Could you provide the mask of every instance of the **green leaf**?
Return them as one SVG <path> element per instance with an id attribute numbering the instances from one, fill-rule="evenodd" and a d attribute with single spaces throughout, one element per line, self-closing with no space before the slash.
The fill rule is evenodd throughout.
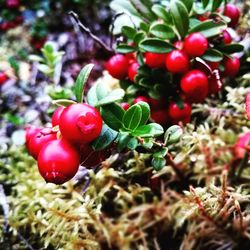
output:
<path id="1" fill-rule="evenodd" d="M 142 116 L 142 109 L 139 103 L 137 103 L 129 108 L 125 113 L 123 117 L 123 121 L 122 121 L 125 128 L 132 131 L 136 129 L 140 124 Z"/>
<path id="2" fill-rule="evenodd" d="M 132 135 L 136 137 L 151 137 L 158 136 L 164 133 L 162 126 L 156 123 L 150 123 L 150 124 L 139 126 L 136 130 L 132 132 Z"/>
<path id="3" fill-rule="evenodd" d="M 187 9 L 189 14 L 191 11 L 193 6 L 193 2 L 195 1 L 192 0 L 182 0 L 182 2 L 185 6 Z"/>
<path id="4" fill-rule="evenodd" d="M 165 24 L 161 24 L 157 23 L 155 24 L 153 24 L 150 28 L 150 33 L 159 38 L 164 39 L 173 39 L 175 36 L 175 34 L 172 28 L 169 26 Z"/>
<path id="5" fill-rule="evenodd" d="M 148 33 L 149 31 L 149 25 L 143 22 L 141 22 L 140 25 L 140 29 L 145 32 Z"/>
<path id="6" fill-rule="evenodd" d="M 146 124 L 146 123 L 148 120 L 150 116 L 150 108 L 148 103 L 144 102 L 139 102 L 138 104 L 140 105 L 142 112 L 142 116 L 140 121 L 139 126 Z"/>
<path id="7" fill-rule="evenodd" d="M 136 34 L 137 33 L 135 29 L 129 26 L 123 26 L 122 28 L 122 32 L 127 38 L 132 39 L 133 39 Z"/>
<path id="8" fill-rule="evenodd" d="M 120 53 L 124 54 L 134 52 L 136 51 L 136 47 L 135 46 L 131 46 L 124 44 L 119 44 L 116 49 L 117 52 Z"/>
<path id="9" fill-rule="evenodd" d="M 96 94 L 98 101 L 103 99 L 103 98 L 107 97 L 108 93 L 107 89 L 103 83 L 101 82 L 97 82 L 96 87 Z"/>
<path id="10" fill-rule="evenodd" d="M 177 0 L 172 0 L 170 4 L 170 12 L 172 16 L 177 30 L 180 36 L 183 38 L 185 37 L 188 31 L 189 25 L 189 20 L 188 11 L 186 7 L 181 1 Z"/>
<path id="11" fill-rule="evenodd" d="M 112 91 L 107 95 L 107 96 L 98 101 L 96 105 L 97 107 L 100 106 L 106 105 L 120 100 L 124 97 L 125 93 L 126 92 L 122 89 L 116 89 Z"/>
<path id="12" fill-rule="evenodd" d="M 166 23 L 171 24 L 171 17 L 167 10 L 161 5 L 155 4 L 154 6 L 153 4 L 152 10 L 155 14 L 156 15 L 165 21 Z"/>
<path id="13" fill-rule="evenodd" d="M 201 57 L 205 60 L 211 62 L 218 62 L 222 60 L 223 59 L 223 55 L 220 51 L 213 49 L 208 49 L 204 55 Z"/>
<path id="14" fill-rule="evenodd" d="M 41 57 L 37 55 L 30 55 L 29 58 L 29 60 L 39 62 L 44 62 L 44 59 Z"/>
<path id="15" fill-rule="evenodd" d="M 88 79 L 90 73 L 94 66 L 94 64 L 88 64 L 82 69 L 77 78 L 75 84 L 75 90 L 74 90 L 76 98 L 78 102 L 83 102 L 83 92 L 84 86 Z"/>
<path id="16" fill-rule="evenodd" d="M 96 90 L 97 84 L 94 84 L 89 90 L 87 94 L 87 103 L 92 106 L 95 107 L 98 102 L 98 98 L 96 94 Z"/>
<path id="17" fill-rule="evenodd" d="M 166 156 L 168 152 L 168 148 L 167 147 L 163 147 L 163 148 L 159 150 L 159 151 L 154 153 L 153 156 L 155 158 L 165 157 Z"/>
<path id="18" fill-rule="evenodd" d="M 66 107 L 72 104 L 75 104 L 76 102 L 71 100 L 65 99 L 59 99 L 57 100 L 53 100 L 52 103 L 58 106 L 62 106 Z"/>
<path id="19" fill-rule="evenodd" d="M 170 145 L 178 142 L 183 134 L 183 130 L 180 126 L 176 125 L 172 125 L 174 126 L 169 127 L 165 133 L 164 136 L 164 144 L 166 145 Z"/>
<path id="20" fill-rule="evenodd" d="M 122 150 L 127 147 L 128 144 L 132 138 L 129 133 L 125 132 L 122 132 L 118 134 L 117 143 L 118 150 Z"/>
<path id="21" fill-rule="evenodd" d="M 127 146 L 128 148 L 132 150 L 134 150 L 138 145 L 138 140 L 136 138 L 132 138 L 128 141 Z"/>
<path id="22" fill-rule="evenodd" d="M 111 103 L 113 104 L 106 105 L 101 108 L 101 114 L 104 121 L 109 127 L 117 131 L 122 127 L 122 120 L 125 113 L 121 106 L 115 103 Z"/>
<path id="23" fill-rule="evenodd" d="M 211 11 L 213 12 L 217 10 L 220 5 L 222 4 L 223 0 L 213 0 L 212 5 Z"/>
<path id="24" fill-rule="evenodd" d="M 157 171 L 159 171 L 166 165 L 166 161 L 165 159 L 160 157 L 157 157 L 152 159 L 152 164 L 153 168 Z"/>
<path id="25" fill-rule="evenodd" d="M 139 44 L 145 37 L 145 32 L 141 31 L 137 32 L 137 33 L 134 38 L 134 42 L 135 44 Z"/>
<path id="26" fill-rule="evenodd" d="M 210 20 L 208 20 L 200 23 L 193 27 L 189 30 L 189 33 L 199 32 L 203 34 L 204 36 L 208 38 L 218 35 L 222 33 L 225 28 L 226 30 L 227 25 L 223 22 L 221 22 L 215 23 L 214 21 Z"/>
<path id="27" fill-rule="evenodd" d="M 220 47 L 220 50 L 224 53 L 231 54 L 239 52 L 242 52 L 244 50 L 244 46 L 240 44 L 230 44 L 226 45 L 222 47 Z"/>
<path id="28" fill-rule="evenodd" d="M 209 2 L 209 0 L 202 0 L 202 4 L 204 9 L 206 8 Z"/>
<path id="29" fill-rule="evenodd" d="M 173 45 L 165 41 L 159 40 L 161 39 L 153 38 L 143 40 L 139 45 L 139 48 L 142 50 L 155 53 L 166 53 L 172 51 L 174 49 Z"/>
<path id="30" fill-rule="evenodd" d="M 91 144 L 92 148 L 95 150 L 102 150 L 109 146 L 116 138 L 118 134 L 118 132 L 113 130 L 110 128 L 105 124 L 104 123 L 102 129 L 101 133 L 98 138 L 94 140 Z"/>

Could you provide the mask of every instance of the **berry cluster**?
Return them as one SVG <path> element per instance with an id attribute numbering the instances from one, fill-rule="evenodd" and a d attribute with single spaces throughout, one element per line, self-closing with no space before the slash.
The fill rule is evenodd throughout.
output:
<path id="1" fill-rule="evenodd" d="M 147 47 L 142 49 L 139 44 L 129 42 L 127 48 L 132 51 L 135 47 L 134 52 L 125 53 L 122 49 L 123 54 L 119 53 L 111 57 L 106 63 L 106 68 L 110 75 L 121 81 L 121 85 L 123 88 L 123 82 L 127 81 L 126 89 L 132 90 L 128 85 L 134 85 L 135 92 L 128 98 L 129 102 L 120 104 L 124 109 L 128 108 L 130 103 L 135 103 L 139 101 L 143 101 L 149 103 L 151 107 L 151 119 L 158 123 L 165 125 L 169 123 L 175 124 L 180 122 L 185 123 L 190 122 L 191 112 L 191 104 L 203 102 L 210 95 L 215 95 L 221 90 L 223 77 L 227 77 L 232 78 L 236 76 L 240 67 L 240 60 L 236 56 L 230 55 L 233 51 L 221 53 L 217 50 L 223 50 L 226 46 L 230 46 L 233 40 L 227 27 L 219 35 L 206 36 L 201 32 L 190 32 L 181 39 L 176 36 L 172 39 L 167 40 L 171 47 L 168 52 L 157 53 L 151 51 L 147 51 Z M 239 9 L 234 4 L 228 4 L 221 8 L 217 9 L 217 13 L 229 19 L 228 24 L 229 27 L 234 27 L 238 22 L 240 15 Z M 197 21 L 201 27 L 208 25 L 215 25 L 221 17 L 208 12 L 201 15 L 196 15 Z M 221 54 L 219 58 L 209 56 L 212 51 Z M 158 93 L 156 94 L 156 86 Z"/>
<path id="2" fill-rule="evenodd" d="M 38 161 L 38 168 L 40 173 L 47 182 L 51 182 L 57 184 L 61 184 L 71 179 L 76 173 L 81 163 L 86 167 L 91 167 L 100 163 L 103 159 L 103 151 L 94 152 L 88 144 L 100 135 L 102 127 L 102 119 L 97 109 L 83 103 L 76 103 L 65 107 L 61 106 L 54 111 L 52 118 L 52 128 L 39 128 L 30 126 L 26 130 L 26 146 L 28 151 L 31 156 Z"/>

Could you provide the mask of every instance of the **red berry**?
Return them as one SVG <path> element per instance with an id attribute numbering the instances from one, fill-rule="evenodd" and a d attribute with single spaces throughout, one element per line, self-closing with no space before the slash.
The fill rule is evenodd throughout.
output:
<path id="1" fill-rule="evenodd" d="M 52 125 L 53 127 L 59 125 L 59 120 L 62 113 L 65 107 L 61 106 L 57 108 L 54 112 L 52 116 Z"/>
<path id="2" fill-rule="evenodd" d="M 224 64 L 225 69 L 223 73 L 224 75 L 224 76 L 232 78 L 236 76 L 238 74 L 240 67 L 240 62 L 239 58 L 235 57 L 234 56 L 231 60 L 231 58 L 227 57 L 226 59 L 225 57 Z"/>
<path id="3" fill-rule="evenodd" d="M 191 114 L 192 110 L 190 104 L 186 103 L 183 103 L 183 108 L 180 108 L 176 103 L 172 102 L 173 103 L 170 103 L 168 110 L 169 117 L 172 123 L 176 124 L 180 122 L 183 122 L 185 124 L 189 122 L 191 117 Z"/>
<path id="4" fill-rule="evenodd" d="M 183 41 L 178 40 L 178 42 L 177 40 L 174 44 L 174 47 L 179 50 L 182 50 L 184 45 Z"/>
<path id="5" fill-rule="evenodd" d="M 23 22 L 23 17 L 21 14 L 19 17 L 18 15 L 15 19 L 15 23 L 18 24 L 22 24 Z"/>
<path id="6" fill-rule="evenodd" d="M 161 68 L 165 66 L 166 54 L 162 54 L 156 53 L 146 52 L 145 55 L 145 64 L 149 66 L 151 68 Z"/>
<path id="7" fill-rule="evenodd" d="M 35 126 L 30 125 L 26 127 L 25 130 L 25 136 L 26 146 L 27 146 L 30 139 L 31 138 L 36 134 L 42 130 L 42 128 L 35 127 Z"/>
<path id="8" fill-rule="evenodd" d="M 186 53 L 182 51 L 178 50 L 174 50 L 167 54 L 166 61 L 166 67 L 169 72 L 174 73 L 185 73 L 189 68 L 189 59 Z"/>
<path id="9" fill-rule="evenodd" d="M 230 44 L 232 42 L 232 38 L 230 34 L 227 30 L 224 30 L 223 33 L 223 40 L 224 44 Z"/>
<path id="10" fill-rule="evenodd" d="M 219 62 L 206 62 L 211 69 L 212 71 L 217 69 L 218 71 L 220 64 Z"/>
<path id="11" fill-rule="evenodd" d="M 137 62 L 132 63 L 129 67 L 128 72 L 129 79 L 134 82 L 135 80 L 135 76 L 137 75 L 137 71 L 140 66 Z"/>
<path id="12" fill-rule="evenodd" d="M 245 103 L 245 107 L 248 120 L 250 120 L 250 90 L 247 94 Z"/>
<path id="13" fill-rule="evenodd" d="M 207 77 L 202 71 L 198 70 L 191 70 L 184 75 L 181 80 L 181 88 L 187 98 L 190 102 L 203 102 L 206 97 L 208 93 L 208 79 Z"/>
<path id="14" fill-rule="evenodd" d="M 94 108 L 87 104 L 79 103 L 77 104 L 72 104 L 65 108 L 62 113 L 60 117 L 59 126 L 62 136 L 66 139 L 72 142 L 80 144 L 87 142 L 90 142 L 97 138 L 100 134 L 102 129 L 102 119 L 98 110 Z"/>
<path id="15" fill-rule="evenodd" d="M 38 132 L 28 139 L 28 141 L 27 148 L 31 156 L 32 155 L 36 160 L 37 158 L 39 153 L 43 146 L 47 144 L 49 142 L 57 139 L 57 134 L 54 132 L 49 128 L 45 128 L 39 131 L 38 129 Z"/>
<path id="16" fill-rule="evenodd" d="M 159 109 L 163 108 L 167 106 L 167 103 L 165 99 L 161 98 L 162 99 L 157 99 L 149 98 L 148 101 L 152 109 Z"/>
<path id="17" fill-rule="evenodd" d="M 208 17 L 207 16 L 201 15 L 201 17 L 200 15 L 198 19 L 202 22 L 209 20 L 208 19 Z"/>
<path id="18" fill-rule="evenodd" d="M 80 162 L 80 156 L 78 150 L 68 142 L 62 139 L 63 140 L 55 140 L 45 145 L 41 150 L 38 157 L 38 168 L 41 175 L 47 182 L 51 182 L 57 184 L 62 184 L 74 177 L 74 176 L 78 170 Z"/>
<path id="19" fill-rule="evenodd" d="M 5 73 L 0 71 L 0 85 L 4 84 L 8 79 L 8 77 Z"/>
<path id="20" fill-rule="evenodd" d="M 209 94 L 216 94 L 220 91 L 222 87 L 222 83 L 221 78 L 219 74 L 220 73 L 215 73 L 217 74 L 212 74 L 209 79 L 208 84 Z"/>
<path id="21" fill-rule="evenodd" d="M 20 5 L 20 0 L 6 0 L 5 4 L 6 2 L 6 7 L 9 8 L 18 8 Z"/>
<path id="22" fill-rule="evenodd" d="M 123 102 L 124 103 L 120 103 L 120 106 L 125 110 L 129 109 L 130 105 L 129 103 Z"/>
<path id="23" fill-rule="evenodd" d="M 105 63 L 106 68 L 110 75 L 117 79 L 121 80 L 125 78 L 127 76 L 128 72 L 129 62 L 127 58 L 124 55 L 118 54 L 113 56 Z"/>
<path id="24" fill-rule="evenodd" d="M 135 98 L 133 102 L 133 104 L 135 104 L 139 102 L 144 102 L 149 103 L 149 99 L 147 97 L 143 96 L 139 96 Z"/>
<path id="25" fill-rule="evenodd" d="M 162 125 L 165 125 L 169 120 L 168 110 L 165 108 L 166 109 L 151 110 L 151 118 L 153 121 Z"/>
<path id="26" fill-rule="evenodd" d="M 250 142 L 250 131 L 249 131 L 245 133 L 239 137 L 234 147 L 234 150 L 236 158 L 240 159 L 244 158 L 244 156 L 246 152 L 246 151 L 250 152 L 249 144 Z"/>
<path id="27" fill-rule="evenodd" d="M 194 33 L 193 33 L 187 36 L 184 41 L 184 50 L 189 56 L 194 57 L 198 57 L 203 55 L 206 51 L 208 47 L 208 42 L 206 37 L 202 34 L 198 32 Z"/>
<path id="28" fill-rule="evenodd" d="M 233 27 L 237 25 L 240 17 L 240 12 L 238 8 L 233 4 L 227 4 L 224 11 L 224 15 L 230 18 L 231 20 L 229 24 L 230 27 Z"/>

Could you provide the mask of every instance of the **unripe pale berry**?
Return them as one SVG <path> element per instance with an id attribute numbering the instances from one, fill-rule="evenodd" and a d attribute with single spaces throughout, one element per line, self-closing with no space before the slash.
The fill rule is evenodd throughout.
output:
<path id="1" fill-rule="evenodd" d="M 113 56 L 105 63 L 106 68 L 110 75 L 117 79 L 121 80 L 125 78 L 126 77 L 128 73 L 129 61 L 126 57 L 126 56 L 119 54 L 117 54 Z"/>
<path id="2" fill-rule="evenodd" d="M 189 68 L 189 59 L 186 53 L 182 51 L 178 50 L 174 50 L 167 54 L 166 61 L 166 67 L 169 72 L 174 73 L 185 73 Z"/>
<path id="3" fill-rule="evenodd" d="M 145 55 L 145 64 L 151 68 L 163 68 L 165 65 L 166 55 L 165 53 L 163 54 L 148 52 L 146 52 Z"/>
<path id="4" fill-rule="evenodd" d="M 59 124 L 59 128 L 63 137 L 71 142 L 81 144 L 86 142 L 90 142 L 97 138 L 100 135 L 102 127 L 102 119 L 98 110 L 91 106 L 87 104 L 81 103 L 72 104 L 65 108 L 62 113 L 60 117 Z"/>
<path id="5" fill-rule="evenodd" d="M 77 171 L 79 167 L 80 161 L 80 156 L 78 150 L 72 145 L 67 141 L 62 139 L 60 140 L 55 140 L 45 145 L 41 150 L 38 157 L 38 168 L 41 175 L 47 182 L 51 182 L 57 184 L 61 184 L 73 178 Z"/>
<path id="6" fill-rule="evenodd" d="M 137 71 L 140 66 L 137 62 L 132 63 L 129 67 L 128 72 L 129 79 L 134 82 L 135 80 L 135 76 L 137 75 Z"/>
<path id="7" fill-rule="evenodd" d="M 191 57 L 198 57 L 203 55 L 206 51 L 208 47 L 208 42 L 206 37 L 202 34 L 198 32 L 194 33 L 193 33 L 187 36 L 184 41 L 184 51 Z"/>

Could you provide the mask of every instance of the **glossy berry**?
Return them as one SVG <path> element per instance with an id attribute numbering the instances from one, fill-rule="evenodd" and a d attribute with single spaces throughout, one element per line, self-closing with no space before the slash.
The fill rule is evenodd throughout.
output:
<path id="1" fill-rule="evenodd" d="M 224 11 L 224 15 L 230 18 L 231 20 L 229 24 L 230 27 L 235 27 L 238 23 L 240 16 L 240 12 L 238 8 L 233 4 L 227 4 Z"/>
<path id="2" fill-rule="evenodd" d="M 8 77 L 5 73 L 0 71 L 0 85 L 3 85 L 8 79 Z"/>
<path id="3" fill-rule="evenodd" d="M 182 50 L 184 45 L 183 41 L 178 40 L 178 42 L 177 40 L 174 44 L 174 47 L 179 50 Z"/>
<path id="4" fill-rule="evenodd" d="M 129 67 L 128 72 L 129 79 L 134 82 L 135 80 L 135 76 L 137 75 L 137 71 L 140 66 L 139 65 L 137 62 L 132 63 Z"/>
<path id="5" fill-rule="evenodd" d="M 126 56 L 119 54 L 117 54 L 113 56 L 105 63 L 106 68 L 110 75 L 117 79 L 121 80 L 125 78 L 126 77 L 128 73 L 129 61 L 126 57 Z"/>
<path id="6" fill-rule="evenodd" d="M 166 54 L 162 54 L 149 52 L 146 52 L 145 55 L 145 64 L 151 68 L 163 68 L 165 66 Z"/>
<path id="7" fill-rule="evenodd" d="M 206 62 L 208 66 L 209 66 L 212 71 L 214 70 L 218 70 L 220 65 L 220 63 L 218 62 Z"/>
<path id="8" fill-rule="evenodd" d="M 160 99 L 148 98 L 149 105 L 150 105 L 153 110 L 154 108 L 154 110 L 163 108 L 167 106 L 167 104 L 166 100 L 162 98 Z"/>
<path id="9" fill-rule="evenodd" d="M 210 77 L 208 83 L 208 90 L 209 94 L 216 94 L 221 90 L 222 86 L 222 82 L 221 78 L 219 74 L 219 72 L 215 73 L 213 73 Z"/>
<path id="10" fill-rule="evenodd" d="M 18 8 L 20 5 L 20 0 L 6 0 L 5 4 L 6 2 L 6 7 L 9 8 Z"/>
<path id="11" fill-rule="evenodd" d="M 250 120 L 250 90 L 247 94 L 245 103 L 245 107 L 246 113 L 248 120 Z"/>
<path id="12" fill-rule="evenodd" d="M 207 77 L 202 71 L 198 70 L 191 70 L 184 75 L 181 80 L 181 88 L 184 94 L 190 102 L 203 102 L 206 97 L 208 93 L 208 79 Z"/>
<path id="13" fill-rule="evenodd" d="M 208 42 L 206 37 L 202 34 L 198 32 L 194 33 L 193 33 L 187 36 L 184 41 L 184 51 L 191 57 L 198 57 L 203 55 L 206 51 L 208 47 Z"/>
<path id="14" fill-rule="evenodd" d="M 224 69 L 223 75 L 227 77 L 233 78 L 234 77 L 238 74 L 240 67 L 240 62 L 239 58 L 235 57 L 234 56 L 231 60 L 231 58 L 227 57 L 226 59 L 225 57 L 224 63 L 225 71 Z"/>
<path id="15" fill-rule="evenodd" d="M 135 98 L 133 102 L 133 104 L 135 104 L 139 102 L 144 102 L 149 103 L 149 99 L 147 97 L 143 96 L 139 96 Z"/>
<path id="16" fill-rule="evenodd" d="M 120 102 L 120 106 L 125 110 L 129 109 L 130 105 L 129 103 L 125 102 L 121 103 Z"/>
<path id="17" fill-rule="evenodd" d="M 65 107 L 61 106 L 57 108 L 54 112 L 52 116 L 52 125 L 53 127 L 59 125 L 59 120 L 62 113 L 64 109 L 64 108 Z"/>
<path id="18" fill-rule="evenodd" d="M 234 150 L 236 158 L 240 159 L 244 158 L 245 153 L 248 151 L 249 154 L 250 150 L 250 145 L 249 147 L 250 139 L 250 131 L 248 132 L 247 132 L 240 136 L 237 141 L 234 147 Z"/>
<path id="19" fill-rule="evenodd" d="M 232 42 L 232 38 L 230 34 L 227 30 L 224 30 L 223 33 L 223 40 L 224 44 L 230 44 Z"/>
<path id="20" fill-rule="evenodd" d="M 102 127 L 102 119 L 98 110 L 94 108 L 87 104 L 79 103 L 77 104 L 72 104 L 65 108 L 61 114 L 59 124 L 59 128 L 63 137 L 71 142 L 80 144 L 93 141 L 95 139 L 100 135 Z"/>
<path id="21" fill-rule="evenodd" d="M 36 159 L 37 159 L 39 153 L 42 147 L 48 143 L 49 142 L 57 139 L 57 134 L 54 132 L 49 128 L 45 128 L 35 133 L 29 138 L 28 139 L 27 147 L 28 151 L 33 158 Z"/>
<path id="22" fill-rule="evenodd" d="M 174 73 L 185 73 L 189 68 L 189 59 L 186 53 L 182 51 L 178 50 L 174 50 L 167 54 L 166 61 L 166 67 L 169 72 Z"/>
<path id="23" fill-rule="evenodd" d="M 74 176 L 78 170 L 80 162 L 80 156 L 78 150 L 67 141 L 62 139 L 63 140 L 55 140 L 45 145 L 41 150 L 38 157 L 38 168 L 41 175 L 45 180 L 47 182 L 58 184 L 62 184 L 74 177 Z"/>
<path id="24" fill-rule="evenodd" d="M 173 102 L 171 103 L 170 104 L 168 110 L 169 117 L 171 121 L 174 124 L 178 124 L 176 123 L 182 122 L 185 124 L 189 122 L 190 122 L 191 114 L 192 110 L 190 104 L 184 102 L 182 108 L 177 105 L 177 104 Z"/>
<path id="25" fill-rule="evenodd" d="M 165 125 L 168 121 L 169 123 L 169 118 L 168 111 L 166 108 L 164 109 L 151 110 L 151 118 L 153 121 L 162 125 Z"/>

